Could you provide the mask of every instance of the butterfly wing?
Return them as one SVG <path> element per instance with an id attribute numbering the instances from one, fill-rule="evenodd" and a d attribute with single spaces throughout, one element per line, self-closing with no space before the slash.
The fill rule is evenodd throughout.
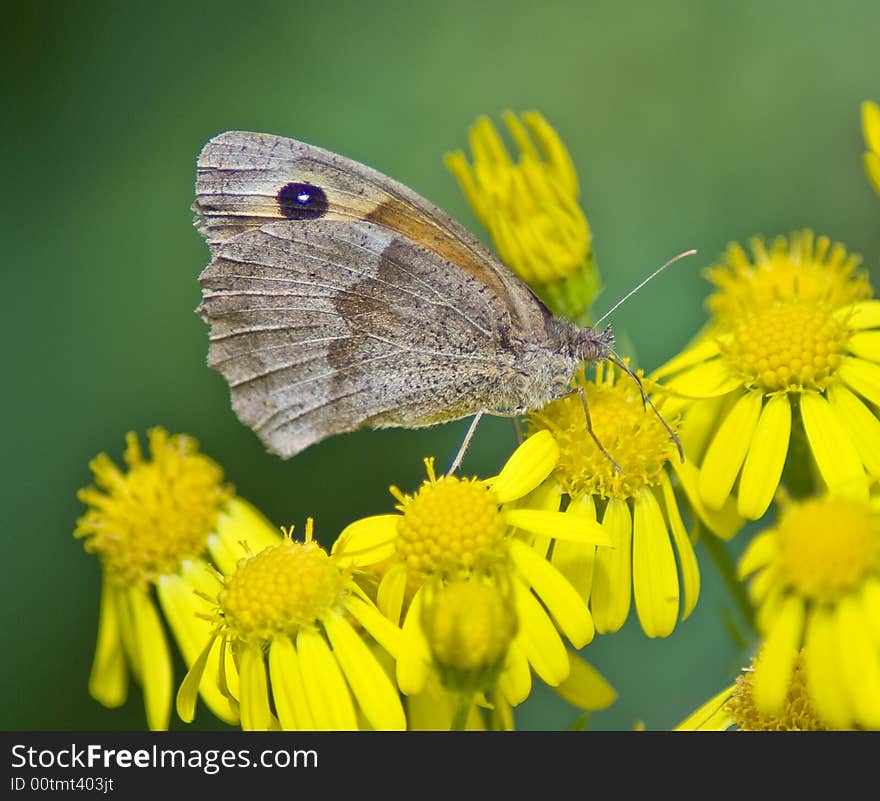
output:
<path id="1" fill-rule="evenodd" d="M 303 143 L 267 135 L 231 132 L 211 140 L 200 155 L 196 203 L 197 225 L 211 247 L 213 259 L 199 278 L 205 292 L 199 312 L 211 326 L 209 364 L 219 370 L 231 385 L 233 406 L 240 419 L 255 430 L 271 450 L 287 457 L 330 435 L 365 426 L 421 426 L 517 401 L 508 397 L 514 362 L 523 342 L 541 340 L 549 314 L 541 302 L 481 244 L 450 218 L 406 187 L 358 163 Z"/>

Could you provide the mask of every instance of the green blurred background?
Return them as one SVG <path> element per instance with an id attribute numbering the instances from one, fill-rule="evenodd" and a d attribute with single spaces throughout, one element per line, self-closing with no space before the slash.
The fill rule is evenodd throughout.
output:
<path id="1" fill-rule="evenodd" d="M 325 542 L 358 516 L 391 510 L 390 483 L 414 490 L 423 475 L 422 455 L 433 454 L 445 465 L 461 440 L 464 422 L 422 431 L 361 432 L 333 438 L 286 462 L 270 455 L 231 412 L 225 382 L 205 366 L 206 328 L 194 313 L 207 249 L 190 223 L 195 157 L 206 138 L 236 128 L 290 135 L 357 158 L 407 183 L 476 230 L 475 221 L 441 159 L 445 151 L 466 144 L 466 128 L 482 113 L 538 109 L 558 128 L 578 166 L 606 290 L 596 307 L 601 311 L 674 252 L 693 246 L 701 251 L 647 287 L 615 315 L 614 324 L 633 339 L 643 365 L 652 368 L 681 348 L 704 319 L 702 270 L 732 241 L 810 226 L 862 254 L 876 281 L 880 247 L 880 203 L 863 173 L 859 104 L 880 97 L 880 5 L 874 0 L 842 2 L 441 2 L 215 2 L 209 3 L 18 3 L 5 7 L 2 48 L 4 301 L 0 317 L 6 390 L 2 392 L 4 585 L 3 729 L 140 729 L 145 724 L 138 690 L 122 710 L 105 710 L 87 696 L 86 685 L 96 630 L 99 568 L 70 534 L 82 509 L 74 493 L 90 481 L 87 461 L 102 449 L 119 458 L 125 432 L 158 424 L 196 436 L 239 489 L 278 523 L 299 523 L 312 514 Z M 731 679 L 744 659 L 722 623 L 730 601 L 700 548 L 705 588 L 696 612 L 665 641 L 648 641 L 632 618 L 621 633 L 598 638 L 583 653 L 620 691 L 618 703 L 591 719 L 590 728 L 670 727 Z M 480 430 L 464 469 L 486 475 L 496 471 L 514 444 L 509 422 L 489 420 Z M 539 689 L 517 713 L 521 729 L 566 728 L 577 714 L 551 692 Z"/>

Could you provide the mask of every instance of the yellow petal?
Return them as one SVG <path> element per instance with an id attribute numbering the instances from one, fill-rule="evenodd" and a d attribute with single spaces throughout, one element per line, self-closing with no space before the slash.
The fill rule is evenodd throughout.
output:
<path id="1" fill-rule="evenodd" d="M 865 618 L 871 630 L 875 644 L 880 650 L 880 579 L 874 578 L 869 578 L 864 581 L 861 592 L 861 601 L 865 614 Z"/>
<path id="2" fill-rule="evenodd" d="M 841 379 L 851 388 L 870 401 L 876 406 L 880 406 L 880 366 L 854 357 L 845 357 L 839 366 L 837 372 Z"/>
<path id="3" fill-rule="evenodd" d="M 514 452 L 503 467 L 501 472 L 490 484 L 502 504 L 524 496 L 539 486 L 550 474 L 557 465 L 559 457 L 559 447 L 551 433 L 546 428 L 527 438 Z"/>
<path id="4" fill-rule="evenodd" d="M 505 668 L 499 679 L 499 688 L 511 706 L 520 705 L 528 696 L 531 689 L 531 673 L 527 657 L 515 640 L 509 646 Z"/>
<path id="5" fill-rule="evenodd" d="M 389 568 L 382 577 L 377 593 L 376 602 L 378 608 L 389 621 L 395 625 L 399 625 L 406 593 L 408 573 L 406 565 L 401 563 Z"/>
<path id="6" fill-rule="evenodd" d="M 216 637 L 211 637 L 206 643 L 201 652 L 194 660 L 179 689 L 176 698 L 176 708 L 179 716 L 185 723 L 191 723 L 194 718 L 199 686 L 202 681 L 210 652 L 216 641 Z"/>
<path id="7" fill-rule="evenodd" d="M 663 471 L 660 483 L 667 518 L 669 522 L 674 544 L 678 553 L 683 591 L 681 617 L 682 621 L 689 616 L 695 607 L 699 597 L 701 581 L 698 563 L 691 540 L 684 526 L 670 481 L 667 475 Z"/>
<path id="8" fill-rule="evenodd" d="M 271 642 L 269 650 L 269 669 L 273 696 L 276 712 L 283 731 L 307 731 L 316 729 L 316 723 L 309 707 L 298 655 L 292 641 L 287 636 L 276 636 Z"/>
<path id="9" fill-rule="evenodd" d="M 531 509 L 507 509 L 502 513 L 507 524 L 525 531 L 555 539 L 562 539 L 611 548 L 612 542 L 601 525 L 580 515 L 570 515 L 564 512 L 554 512 Z"/>
<path id="10" fill-rule="evenodd" d="M 857 332 L 850 337 L 848 344 L 848 351 L 858 357 L 876 362 L 880 361 L 880 331 L 876 330 Z"/>
<path id="11" fill-rule="evenodd" d="M 867 174 L 876 191 L 880 194 L 880 157 L 875 153 L 864 153 L 864 165 Z"/>
<path id="12" fill-rule="evenodd" d="M 759 710 L 768 715 L 775 715 L 780 713 L 790 685 L 793 668 L 801 642 L 804 623 L 804 603 L 799 596 L 793 595 L 784 600 L 762 647 L 755 670 L 753 682 L 753 699 Z"/>
<path id="13" fill-rule="evenodd" d="M 871 101 L 864 101 L 861 107 L 863 132 L 865 141 L 869 149 L 876 153 L 880 154 L 880 107 L 875 103 Z"/>
<path id="14" fill-rule="evenodd" d="M 89 694 L 106 707 L 114 708 L 123 704 L 127 698 L 128 672 L 119 624 L 118 611 L 120 600 L 116 597 L 119 591 L 105 576 L 102 582 L 97 641 L 89 681 Z"/>
<path id="15" fill-rule="evenodd" d="M 215 534 L 208 538 L 208 549 L 220 570 L 226 575 L 233 573 L 237 564 L 247 553 L 243 543 L 255 554 L 269 547 L 279 544 L 282 538 L 279 529 L 271 524 L 255 507 L 240 497 L 235 497 L 227 503 L 224 513 L 219 515 Z"/>
<path id="16" fill-rule="evenodd" d="M 541 679 L 550 686 L 556 686 L 567 677 L 570 667 L 567 652 L 557 631 L 546 612 L 528 588 L 519 579 L 514 579 L 512 585 L 514 598 L 519 624 L 519 632 L 515 641 L 523 651 L 532 667 Z"/>
<path id="17" fill-rule="evenodd" d="M 398 526 L 401 516 L 397 514 L 378 515 L 360 519 L 350 524 L 342 531 L 332 547 L 331 552 L 343 558 L 345 564 L 354 567 L 371 565 L 382 561 L 394 555 Z"/>
<path id="18" fill-rule="evenodd" d="M 775 557 L 778 551 L 778 543 L 775 531 L 769 530 L 754 536 L 748 545 L 739 562 L 737 574 L 741 580 L 770 563 Z"/>
<path id="19" fill-rule="evenodd" d="M 340 614 L 329 614 L 322 620 L 335 655 L 350 687 L 364 715 L 375 730 L 393 730 L 402 731 L 406 729 L 406 720 L 397 692 L 382 667 L 350 624 Z"/>
<path id="20" fill-rule="evenodd" d="M 604 709 L 610 706 L 617 698 L 617 693 L 595 668 L 569 649 L 570 675 L 555 688 L 560 696 L 573 705 L 581 709 L 591 711 Z"/>
<path id="21" fill-rule="evenodd" d="M 708 335 L 667 362 L 651 374 L 652 379 L 658 380 L 703 363 L 719 355 L 720 351 L 717 339 Z"/>
<path id="22" fill-rule="evenodd" d="M 302 627 L 297 635 L 296 648 L 308 704 L 313 716 L 316 728 L 320 730 L 354 730 L 358 728 L 356 715 L 349 690 L 335 654 L 331 650 L 323 636 L 316 631 Z"/>
<path id="23" fill-rule="evenodd" d="M 714 510 L 705 506 L 701 499 L 699 489 L 699 471 L 693 462 L 689 461 L 682 463 L 675 458 L 669 461 L 691 506 L 703 523 L 718 537 L 724 540 L 729 540 L 737 533 L 744 523 L 743 519 L 738 513 L 736 499 L 731 496 L 720 509 Z"/>
<path id="24" fill-rule="evenodd" d="M 652 491 L 644 486 L 635 497 L 633 536 L 633 583 L 636 611 L 645 634 L 649 637 L 664 637 L 669 635 L 675 627 L 679 609 L 679 586 L 674 554 L 661 509 Z"/>
<path id="25" fill-rule="evenodd" d="M 153 601 L 146 592 L 135 586 L 128 589 L 126 594 L 132 617 L 139 658 L 148 726 L 152 730 L 167 730 L 169 722 L 173 690 L 173 681 L 171 656 L 158 611 Z"/>
<path id="26" fill-rule="evenodd" d="M 613 545 L 611 549 L 601 549 L 597 551 L 591 600 L 591 609 L 595 626 L 601 634 L 619 630 L 628 617 L 632 593 L 632 521 L 628 505 L 620 499 L 613 498 L 608 501 L 602 523 Z"/>
<path id="27" fill-rule="evenodd" d="M 248 731 L 265 731 L 272 729 L 272 716 L 269 704 L 268 686 L 262 649 L 259 643 L 248 643 L 243 646 L 240 656 L 240 700 L 242 729 Z"/>
<path id="28" fill-rule="evenodd" d="M 725 360 L 719 358 L 704 363 L 690 369 L 668 380 L 664 386 L 667 391 L 694 398 L 709 398 L 724 395 L 742 386 L 742 381 L 732 373 L 729 366 Z"/>
<path id="29" fill-rule="evenodd" d="M 400 628 L 385 617 L 371 604 L 353 595 L 348 595 L 343 600 L 343 604 L 349 612 L 390 656 L 396 659 L 401 645 L 401 638 L 402 634 Z"/>
<path id="30" fill-rule="evenodd" d="M 847 431 L 863 463 L 871 475 L 880 476 L 880 420 L 873 414 L 862 400 L 840 383 L 830 385 L 827 391 L 828 400 L 835 415 Z"/>
<path id="31" fill-rule="evenodd" d="M 595 633 L 592 619 L 586 605 L 573 587 L 553 565 L 539 556 L 520 540 L 510 540 L 509 545 L 509 553 L 519 573 L 533 589 L 538 597 L 553 617 L 559 627 L 576 648 L 581 648 L 592 640 Z"/>
<path id="32" fill-rule="evenodd" d="M 851 304 L 836 310 L 833 315 L 835 319 L 846 324 L 848 328 L 859 330 L 880 327 L 880 300 L 866 300 Z"/>
<path id="33" fill-rule="evenodd" d="M 771 397 L 762 410 L 745 460 L 739 485 L 737 510 L 742 517 L 754 520 L 761 518 L 771 504 L 779 484 L 788 451 L 791 429 L 791 406 L 787 393 Z"/>
<path id="34" fill-rule="evenodd" d="M 820 474 L 830 490 L 850 497 L 867 499 L 868 492 L 861 460 L 855 447 L 828 401 L 818 393 L 807 392 L 800 395 L 801 414 L 809 445 Z"/>
<path id="35" fill-rule="evenodd" d="M 729 496 L 752 441 L 752 436 L 758 422 L 762 406 L 762 395 L 758 392 L 748 392 L 739 399 L 723 421 L 708 448 L 700 469 L 699 479 L 700 495 L 704 503 L 711 509 L 721 509 Z"/>
<path id="36" fill-rule="evenodd" d="M 595 561 L 596 546 L 568 541 L 560 540 L 554 543 L 551 559 L 552 564 L 569 580 L 585 603 L 589 602 Z M 565 514 L 573 514 L 595 522 L 596 518 L 595 506 L 591 495 L 585 495 L 578 499 L 571 501 Z"/>
<path id="37" fill-rule="evenodd" d="M 720 692 L 702 705 L 684 720 L 675 727 L 675 731 L 722 730 L 726 730 L 734 722 L 730 720 L 726 725 L 716 728 L 713 721 L 733 694 L 736 685 L 732 684 Z"/>
<path id="38" fill-rule="evenodd" d="M 706 448 L 716 430 L 719 419 L 722 415 L 723 408 L 727 400 L 727 396 L 719 396 L 714 398 L 690 401 L 678 431 L 682 447 L 686 455 L 686 460 L 699 463 L 704 456 Z M 667 409 L 665 405 L 662 412 L 667 413 Z"/>
<path id="39" fill-rule="evenodd" d="M 811 702 L 819 717 L 829 726 L 836 729 L 847 728 L 852 720 L 852 710 L 845 682 L 840 670 L 840 656 L 837 649 L 836 634 L 832 612 L 827 607 L 817 606 L 810 614 L 806 628 L 804 654 L 807 689 Z"/>
<path id="40" fill-rule="evenodd" d="M 857 722 L 866 728 L 874 730 L 880 728 L 880 656 L 873 642 L 872 632 L 866 620 L 862 604 L 853 595 L 846 595 L 838 601 L 835 625 L 837 644 L 843 676 L 847 683 Z"/>
<path id="41" fill-rule="evenodd" d="M 422 691 L 428 677 L 431 660 L 430 650 L 420 626 L 422 599 L 422 591 L 420 588 L 411 602 L 404 621 L 396 669 L 397 685 L 405 695 L 415 695 Z"/>

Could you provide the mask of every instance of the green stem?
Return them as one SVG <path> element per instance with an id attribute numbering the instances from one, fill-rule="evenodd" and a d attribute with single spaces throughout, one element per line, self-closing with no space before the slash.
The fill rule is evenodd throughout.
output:
<path id="1" fill-rule="evenodd" d="M 802 419 L 799 398 L 792 397 L 792 420 L 789 450 L 783 470 L 781 483 L 792 498 L 803 498 L 812 496 L 816 490 L 816 482 L 812 467 L 812 456 Z"/>
<path id="2" fill-rule="evenodd" d="M 744 585 L 737 576 L 734 563 L 722 540 L 707 532 L 700 540 L 709 555 L 726 586 L 730 595 L 738 608 L 744 620 L 753 631 L 757 632 L 754 609 L 750 602 Z"/>
<path id="3" fill-rule="evenodd" d="M 466 727 L 473 698 L 471 693 L 462 692 L 457 695 L 454 713 L 452 718 L 451 731 L 464 731 Z"/>

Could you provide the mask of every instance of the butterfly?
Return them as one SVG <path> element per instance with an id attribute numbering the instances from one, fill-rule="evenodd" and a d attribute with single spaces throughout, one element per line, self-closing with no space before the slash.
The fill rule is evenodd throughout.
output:
<path id="1" fill-rule="evenodd" d="M 553 315 L 532 290 L 460 224 L 411 189 L 368 166 L 310 144 L 270 134 L 230 131 L 208 140 L 198 158 L 194 223 L 211 250 L 211 261 L 199 277 L 204 299 L 196 311 L 210 327 L 209 365 L 221 373 L 230 386 L 233 409 L 241 421 L 254 430 L 269 450 L 286 458 L 330 436 L 364 427 L 420 427 L 475 416 L 451 470 L 457 467 L 481 414 L 517 416 L 572 394 L 571 380 L 582 363 L 616 358 L 612 328 L 582 327 Z M 606 455 L 590 424 L 585 395 L 581 389 L 588 432 Z"/>

